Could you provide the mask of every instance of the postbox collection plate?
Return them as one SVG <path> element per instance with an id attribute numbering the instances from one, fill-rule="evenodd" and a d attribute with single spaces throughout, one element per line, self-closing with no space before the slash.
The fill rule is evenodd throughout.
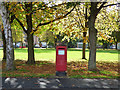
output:
<path id="1" fill-rule="evenodd" d="M 58 55 L 65 55 L 65 50 L 58 50 Z"/>

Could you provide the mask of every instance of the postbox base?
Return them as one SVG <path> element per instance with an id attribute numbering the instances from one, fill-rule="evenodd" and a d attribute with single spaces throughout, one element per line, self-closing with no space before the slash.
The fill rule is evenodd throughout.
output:
<path id="1" fill-rule="evenodd" d="M 56 71 L 56 76 L 66 76 L 67 75 L 66 71 L 60 72 L 61 71 Z"/>

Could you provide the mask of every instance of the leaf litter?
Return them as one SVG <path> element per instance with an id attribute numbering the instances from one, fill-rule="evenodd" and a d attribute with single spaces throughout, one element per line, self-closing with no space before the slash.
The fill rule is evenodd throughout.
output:
<path id="1" fill-rule="evenodd" d="M 81 61 L 75 62 L 71 61 L 73 62 L 68 62 L 67 65 L 67 73 L 68 77 L 72 77 L 87 78 L 115 78 L 119 77 L 118 70 L 118 63 L 116 62 L 112 63 L 114 62 L 96 62 L 96 65 L 98 70 L 96 71 L 88 71 L 88 62 L 86 61 Z M 44 77 L 49 77 L 51 75 L 55 76 L 55 72 L 56 72 L 55 68 L 56 66 L 54 62 L 46 61 L 36 61 L 36 64 L 34 65 L 27 65 L 24 60 L 15 60 L 16 69 L 18 70 L 12 71 L 5 71 L 5 64 L 6 64 L 4 60 L 2 63 L 2 76 L 5 77 L 41 77 L 39 76 Z"/>

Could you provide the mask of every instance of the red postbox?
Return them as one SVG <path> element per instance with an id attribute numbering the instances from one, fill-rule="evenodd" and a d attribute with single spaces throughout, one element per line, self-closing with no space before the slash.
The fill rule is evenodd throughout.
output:
<path id="1" fill-rule="evenodd" d="M 56 71 L 59 72 L 65 72 L 67 69 L 67 47 L 65 46 L 57 46 L 56 49 Z"/>

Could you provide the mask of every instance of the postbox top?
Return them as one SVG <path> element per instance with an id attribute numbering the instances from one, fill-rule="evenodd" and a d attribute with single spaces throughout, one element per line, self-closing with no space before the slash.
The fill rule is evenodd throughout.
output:
<path id="1" fill-rule="evenodd" d="M 56 48 L 63 48 L 64 49 L 68 47 L 64 46 L 56 46 Z"/>

